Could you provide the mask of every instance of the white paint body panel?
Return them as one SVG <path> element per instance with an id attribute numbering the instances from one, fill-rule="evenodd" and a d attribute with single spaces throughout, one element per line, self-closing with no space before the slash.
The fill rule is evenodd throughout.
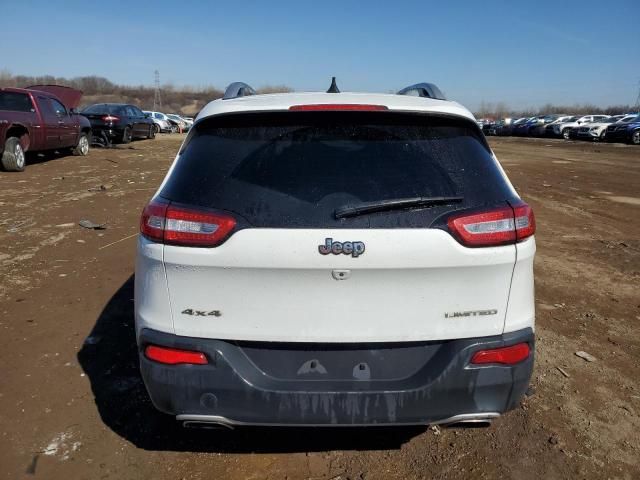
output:
<path id="1" fill-rule="evenodd" d="M 503 332 L 512 274 L 516 258 L 514 245 L 480 249 L 464 248 L 445 231 L 434 229 L 355 230 L 312 230 L 246 229 L 237 232 L 221 246 L 207 249 L 170 246 L 164 246 L 164 258 L 173 324 L 172 332 L 178 335 L 220 339 L 301 342 L 385 342 L 435 340 L 496 335 Z M 328 236 L 340 241 L 364 241 L 366 252 L 357 258 L 345 255 L 320 255 L 317 248 Z M 446 318 L 444 313 L 484 310 L 497 309 L 494 315 Z M 219 310 L 222 316 L 194 316 L 181 313 L 187 309 L 206 311 Z M 347 280 L 335 280 L 333 270 L 350 270 Z"/>

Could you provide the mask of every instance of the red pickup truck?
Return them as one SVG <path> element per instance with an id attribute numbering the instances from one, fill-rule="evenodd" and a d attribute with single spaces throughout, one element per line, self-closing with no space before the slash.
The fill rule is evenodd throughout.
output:
<path id="1" fill-rule="evenodd" d="M 5 171 L 23 171 L 25 167 L 25 151 L 68 150 L 76 155 L 87 155 L 91 141 L 91 126 L 86 118 L 75 112 L 83 92 L 67 87 L 52 85 L 40 85 L 24 89 L 14 88 L 0 88 L 0 164 Z"/>

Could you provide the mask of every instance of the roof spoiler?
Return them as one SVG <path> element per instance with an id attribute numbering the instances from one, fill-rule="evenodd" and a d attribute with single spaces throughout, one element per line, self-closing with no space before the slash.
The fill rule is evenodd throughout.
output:
<path id="1" fill-rule="evenodd" d="M 258 94 L 252 87 L 247 84 L 243 82 L 232 82 L 226 89 L 224 95 L 222 99 L 225 100 L 254 95 Z"/>
<path id="2" fill-rule="evenodd" d="M 398 95 L 405 95 L 423 97 L 441 100 L 446 100 L 446 97 L 444 95 L 436 85 L 432 83 L 419 83 L 407 87 L 397 92 Z"/>

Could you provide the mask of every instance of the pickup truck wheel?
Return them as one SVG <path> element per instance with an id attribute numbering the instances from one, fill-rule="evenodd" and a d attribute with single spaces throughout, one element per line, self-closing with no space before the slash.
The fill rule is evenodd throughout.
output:
<path id="1" fill-rule="evenodd" d="M 125 127 L 124 131 L 122 136 L 121 143 L 126 144 L 130 143 L 132 140 L 132 135 L 130 127 Z"/>
<path id="2" fill-rule="evenodd" d="M 85 156 L 89 153 L 90 143 L 89 136 L 85 133 L 81 133 L 77 146 L 72 149 L 72 154 L 76 156 Z"/>
<path id="3" fill-rule="evenodd" d="M 156 126 L 157 125 L 153 124 L 149 126 L 149 132 L 147 136 L 148 139 L 154 139 L 156 135 Z"/>
<path id="4" fill-rule="evenodd" d="M 11 137 L 6 140 L 3 154 L 1 160 L 2 167 L 7 171 L 24 171 L 25 167 L 25 154 L 21 146 L 19 137 Z"/>

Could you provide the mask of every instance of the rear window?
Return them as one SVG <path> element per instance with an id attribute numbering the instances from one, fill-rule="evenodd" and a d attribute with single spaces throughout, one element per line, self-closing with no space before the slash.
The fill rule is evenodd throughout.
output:
<path id="1" fill-rule="evenodd" d="M 84 109 L 81 113 L 94 114 L 116 114 L 124 112 L 124 108 L 122 105 L 104 104 L 95 104 L 97 105 L 92 105 Z"/>
<path id="2" fill-rule="evenodd" d="M 504 180 L 483 137 L 473 122 L 464 119 L 384 112 L 284 112 L 264 114 L 242 114 L 214 117 L 197 124 L 180 153 L 177 163 L 160 196 L 176 202 L 232 212 L 251 225 L 258 227 L 314 227 L 357 228 L 428 227 L 435 218 L 454 209 L 497 204 L 512 198 L 513 193 Z M 336 208 L 363 202 L 417 197 L 464 196 L 463 203 L 418 209 L 382 212 L 344 219 L 334 219 Z"/>
<path id="3" fill-rule="evenodd" d="M 14 92 L 0 92 L 0 110 L 7 111 L 30 112 L 33 108 L 33 106 L 30 98 L 27 94 Z"/>

